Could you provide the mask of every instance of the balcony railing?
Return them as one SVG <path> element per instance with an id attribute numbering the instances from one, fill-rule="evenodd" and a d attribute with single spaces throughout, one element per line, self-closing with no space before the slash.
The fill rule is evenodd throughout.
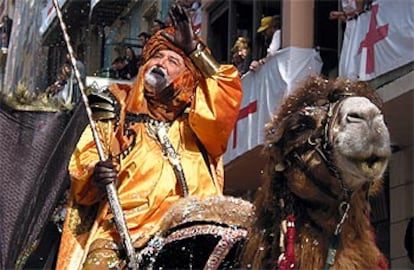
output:
<path id="1" fill-rule="evenodd" d="M 315 49 L 310 49 L 293 47 L 289 47 L 281 50 L 274 56 L 270 58 L 258 71 L 247 73 L 242 79 L 242 84 L 244 93 L 239 115 L 237 122 L 234 128 L 233 133 L 228 143 L 227 151 L 224 158 L 225 164 L 229 163 L 234 159 L 263 143 L 264 136 L 263 132 L 264 126 L 268 121 L 280 102 L 295 86 L 299 82 L 309 75 L 315 75 L 320 73 L 322 65 L 322 61 L 319 54 Z"/>

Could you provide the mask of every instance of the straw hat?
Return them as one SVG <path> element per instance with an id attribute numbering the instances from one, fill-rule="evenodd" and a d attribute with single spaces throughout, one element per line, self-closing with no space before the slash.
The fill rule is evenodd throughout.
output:
<path id="1" fill-rule="evenodd" d="M 257 31 L 257 33 L 259 33 L 264 31 L 271 25 L 272 21 L 272 16 L 266 16 L 261 19 L 261 24 Z"/>

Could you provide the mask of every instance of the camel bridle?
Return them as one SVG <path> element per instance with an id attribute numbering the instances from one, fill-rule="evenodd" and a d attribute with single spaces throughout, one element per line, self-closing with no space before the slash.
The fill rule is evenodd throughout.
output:
<path id="1" fill-rule="evenodd" d="M 322 128 L 317 132 L 310 135 L 307 140 L 306 144 L 292 149 L 288 154 L 288 159 L 293 159 L 303 173 L 324 193 L 336 201 L 340 201 L 338 208 L 340 218 L 337 223 L 335 230 L 330 240 L 325 263 L 324 270 L 328 270 L 335 262 L 336 253 L 339 246 L 342 227 L 346 220 L 350 209 L 350 205 L 349 201 L 352 193 L 352 190 L 346 186 L 339 170 L 333 160 L 332 146 L 333 135 L 332 129 L 337 120 L 341 106 L 346 99 L 353 95 L 339 95 L 336 99 L 318 107 L 322 107 L 325 112 L 325 117 L 322 121 Z M 333 193 L 326 184 L 322 182 L 316 177 L 307 163 L 303 160 L 302 155 L 313 151 L 319 155 L 332 176 L 338 180 L 343 196 Z M 292 265 L 295 265 L 295 261 L 294 256 L 282 253 L 283 262 L 286 263 L 286 261 Z M 292 219 L 292 214 L 287 217 Z M 292 226 L 295 226 L 293 221 Z"/>
<path id="2" fill-rule="evenodd" d="M 340 185 L 343 195 L 342 197 L 344 201 L 348 201 L 352 193 L 352 190 L 348 188 L 345 184 L 338 168 L 333 161 L 332 144 L 333 136 L 332 132 L 333 125 L 337 120 L 340 108 L 344 101 L 352 95 L 344 95 L 334 102 L 330 102 L 320 107 L 324 108 L 326 115 L 323 121 L 323 127 L 320 131 L 309 136 L 305 145 L 292 149 L 288 155 L 295 160 L 299 167 L 306 175 L 310 179 L 326 194 L 333 199 L 337 200 L 342 196 L 334 194 L 322 183 L 321 183 L 313 173 L 311 168 L 306 163 L 300 155 L 309 152 L 314 151 L 321 157 L 332 176 L 337 179 Z"/>

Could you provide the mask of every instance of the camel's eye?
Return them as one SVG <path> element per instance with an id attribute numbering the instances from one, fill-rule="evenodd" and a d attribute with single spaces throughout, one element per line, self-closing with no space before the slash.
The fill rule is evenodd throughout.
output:
<path id="1" fill-rule="evenodd" d="M 315 123 L 314 119 L 308 116 L 303 116 L 291 125 L 288 131 L 288 136 L 292 138 L 295 138 L 305 133 L 307 133 L 305 132 L 312 129 L 315 127 Z"/>
<path id="2" fill-rule="evenodd" d="M 302 123 L 292 126 L 291 131 L 295 133 L 300 133 L 304 131 L 308 128 L 306 124 L 305 123 Z"/>

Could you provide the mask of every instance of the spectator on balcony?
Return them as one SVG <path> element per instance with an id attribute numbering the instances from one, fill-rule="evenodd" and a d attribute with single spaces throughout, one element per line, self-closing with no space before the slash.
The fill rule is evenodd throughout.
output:
<path id="1" fill-rule="evenodd" d="M 147 42 L 150 38 L 151 36 L 149 33 L 145 32 L 141 32 L 138 36 L 139 45 L 141 45 L 141 47 L 137 56 L 137 68 L 139 72 L 139 69 L 143 63 L 143 58 L 142 53 L 143 49 Z"/>
<path id="2" fill-rule="evenodd" d="M 123 58 L 120 56 L 114 59 L 111 64 L 111 74 L 113 74 L 113 78 L 118 79 L 123 78 L 125 75 L 122 73 L 126 72 L 126 68 L 125 70 L 124 67 Z"/>
<path id="3" fill-rule="evenodd" d="M 64 63 L 60 69 L 55 82 L 48 87 L 46 91 L 47 96 L 48 96 L 57 100 L 59 100 L 59 102 L 63 102 L 66 103 L 68 94 L 68 88 L 67 90 L 68 82 L 68 81 L 71 75 L 71 67 L 69 63 Z"/>
<path id="4" fill-rule="evenodd" d="M 119 57 L 115 59 L 112 63 L 111 68 L 115 71 L 116 77 L 120 79 L 129 80 L 133 78 L 137 75 L 138 71 L 138 67 L 137 64 L 138 60 L 132 47 L 126 47 L 125 52 L 125 56 Z"/>
<path id="5" fill-rule="evenodd" d="M 80 87 L 70 60 L 70 56 L 68 53 L 66 56 L 66 62 L 62 66 L 56 80 L 46 91 L 47 95 L 52 98 L 56 100 L 61 104 L 67 107 L 69 107 L 77 103 L 81 98 Z M 75 53 L 76 62 L 76 66 L 78 70 L 82 81 L 85 85 L 86 79 L 86 73 L 84 64 L 79 60 Z"/>
<path id="6" fill-rule="evenodd" d="M 71 69 L 70 78 L 69 77 L 69 82 L 71 85 L 73 90 L 72 99 L 72 103 L 76 104 L 81 98 L 81 95 L 80 86 L 73 67 L 72 64 L 71 58 L 69 53 L 67 53 L 66 56 L 66 63 L 70 65 Z M 84 64 L 79 58 L 76 52 L 73 55 L 75 59 L 76 65 L 77 70 L 79 71 L 80 79 L 81 79 L 84 86 L 86 85 L 86 68 Z"/>
<path id="7" fill-rule="evenodd" d="M 277 51 L 281 48 L 281 39 L 280 20 L 280 16 L 277 15 L 273 16 L 269 16 L 261 18 L 261 24 L 256 33 L 260 33 L 264 36 L 265 44 L 269 44 L 267 50 L 267 54 L 265 57 L 258 60 L 254 60 L 250 65 L 250 71 L 257 71 L 262 64 L 266 63 L 267 58 L 275 55 Z"/>
<path id="8" fill-rule="evenodd" d="M 141 32 L 138 36 L 138 39 L 139 43 L 142 47 L 142 49 L 150 38 L 151 36 L 149 33 L 145 32 Z"/>
<path id="9" fill-rule="evenodd" d="M 329 13 L 329 19 L 334 20 L 339 20 L 343 22 L 355 18 L 362 12 L 363 12 L 369 1 L 365 0 L 342 0 L 341 3 L 341 9 L 343 10 L 336 11 L 338 10 L 334 10 Z"/>
<path id="10" fill-rule="evenodd" d="M 0 46 L 3 52 L 3 53 L 7 53 L 8 45 L 9 44 L 12 27 L 13 21 L 7 16 L 9 15 L 4 15 L 0 23 L 0 30 L 1 36 L 0 40 L 1 46 Z"/>
<path id="11" fill-rule="evenodd" d="M 249 66 L 251 62 L 251 55 L 249 41 L 246 37 L 239 37 L 234 44 L 231 50 L 232 54 L 232 64 L 236 66 L 239 72 L 240 76 L 241 76 L 248 72 L 249 70 Z"/>

